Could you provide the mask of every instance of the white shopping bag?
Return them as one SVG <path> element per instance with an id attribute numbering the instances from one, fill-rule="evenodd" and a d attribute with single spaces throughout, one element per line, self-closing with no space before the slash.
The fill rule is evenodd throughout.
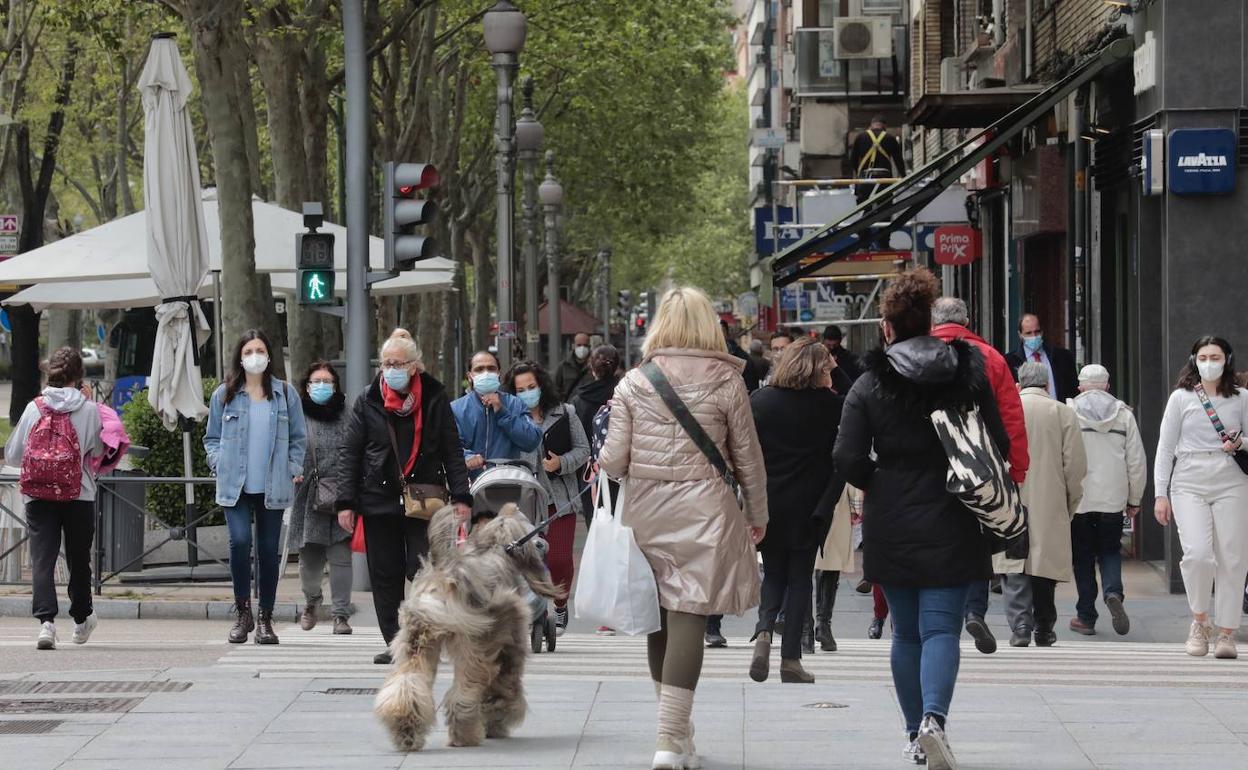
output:
<path id="1" fill-rule="evenodd" d="M 598 477 L 598 491 L 596 507 L 581 560 L 574 597 L 575 614 L 578 620 L 588 620 L 593 625 L 606 627 L 627 635 L 647 634 L 661 630 L 657 588 L 653 572 L 636 542 L 631 529 L 622 525 L 619 518 L 625 496 L 625 485 L 621 484 L 620 500 L 612 504 L 606 474 L 599 472 Z"/>

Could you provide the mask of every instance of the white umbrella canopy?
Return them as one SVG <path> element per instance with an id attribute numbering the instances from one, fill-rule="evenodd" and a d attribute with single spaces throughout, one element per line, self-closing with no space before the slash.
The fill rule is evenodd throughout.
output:
<path id="1" fill-rule="evenodd" d="M 187 106 L 192 86 L 172 36 L 156 36 L 138 83 L 145 115 L 144 184 L 147 267 L 162 301 L 155 308 L 158 323 L 148 399 L 168 429 L 177 428 L 179 416 L 197 420 L 207 415 L 198 363 L 199 331 L 210 331 L 196 294 L 208 274 L 208 237 L 201 202 L 201 186 L 194 137 Z"/>

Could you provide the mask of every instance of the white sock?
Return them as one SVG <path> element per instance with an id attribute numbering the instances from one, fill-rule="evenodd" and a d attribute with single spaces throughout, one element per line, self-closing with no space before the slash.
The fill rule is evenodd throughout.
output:
<path id="1" fill-rule="evenodd" d="M 658 717 L 658 735 L 679 739 L 683 739 L 689 736 L 691 714 L 693 703 L 694 691 L 669 685 L 662 685 L 660 691 Z"/>

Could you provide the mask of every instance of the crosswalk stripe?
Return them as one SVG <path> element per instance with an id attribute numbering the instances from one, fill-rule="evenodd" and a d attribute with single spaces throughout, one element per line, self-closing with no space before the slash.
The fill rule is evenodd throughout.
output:
<path id="1" fill-rule="evenodd" d="M 1179 644 L 1124 642 L 1063 641 L 1050 648 L 1011 649 L 1003 641 L 997 653 L 987 656 L 979 654 L 969 640 L 963 640 L 959 683 L 1085 686 L 1248 688 L 1248 666 L 1236 662 L 1186 656 Z M 239 645 L 218 660 L 219 669 L 251 672 L 266 678 L 380 678 L 390 669 L 372 664 L 371 657 L 383 647 L 380 632 L 376 627 L 357 627 L 352 636 L 332 636 L 328 628 L 302 632 L 294 625 L 277 629 L 283 642 L 276 646 Z M 568 634 L 558 640 L 556 651 L 529 656 L 526 679 L 612 680 L 649 679 L 644 638 L 604 637 L 589 634 Z M 849 681 L 891 681 L 889 640 L 838 639 L 838 652 L 804 656 L 802 664 L 822 682 Z M 744 639 L 733 639 L 727 649 L 705 651 L 703 678 L 746 681 L 753 647 Z"/>

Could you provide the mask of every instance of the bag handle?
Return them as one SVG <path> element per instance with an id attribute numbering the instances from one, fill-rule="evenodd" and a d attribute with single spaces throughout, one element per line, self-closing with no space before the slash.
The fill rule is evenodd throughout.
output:
<path id="1" fill-rule="evenodd" d="M 405 484 L 405 480 L 403 470 L 403 463 L 400 457 L 397 442 L 397 435 L 392 421 L 387 416 L 386 422 L 389 438 L 396 462 L 396 466 L 399 472 L 399 480 L 401 488 Z"/>
<path id="2" fill-rule="evenodd" d="M 1227 442 L 1233 442 L 1233 440 L 1226 431 L 1224 425 L 1217 414 L 1216 410 L 1202 384 L 1198 382 L 1194 385 L 1194 390 L 1202 404 L 1203 407 L 1212 424 L 1222 441 Z"/>
<path id="3" fill-rule="evenodd" d="M 719 449 L 687 407 L 655 362 L 649 361 L 640 367 L 642 372 L 648 379 L 686 433 L 736 495 L 740 496 L 740 486 Z"/>

